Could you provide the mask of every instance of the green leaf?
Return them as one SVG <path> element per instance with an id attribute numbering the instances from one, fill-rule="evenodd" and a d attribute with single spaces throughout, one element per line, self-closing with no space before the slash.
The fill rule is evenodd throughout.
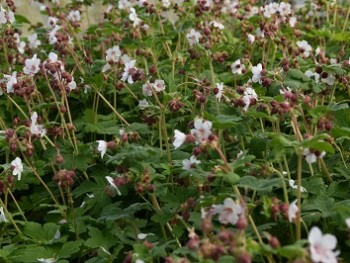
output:
<path id="1" fill-rule="evenodd" d="M 62 247 L 58 253 L 58 256 L 61 258 L 70 258 L 72 254 L 77 253 L 80 249 L 81 244 L 82 246 L 83 240 L 78 240 L 76 241 L 71 241 L 64 243 Z"/>
<path id="2" fill-rule="evenodd" d="M 89 238 L 85 241 L 84 245 L 91 248 L 97 248 L 102 246 L 104 249 L 108 250 L 118 242 L 114 235 L 113 235 L 107 230 L 103 231 L 103 232 L 97 228 L 93 227 L 88 227 L 89 233 L 90 238 Z"/>
<path id="3" fill-rule="evenodd" d="M 232 185 L 237 183 L 239 181 L 240 177 L 240 176 L 232 172 L 228 173 L 223 175 L 224 180 L 230 184 L 232 184 Z"/>

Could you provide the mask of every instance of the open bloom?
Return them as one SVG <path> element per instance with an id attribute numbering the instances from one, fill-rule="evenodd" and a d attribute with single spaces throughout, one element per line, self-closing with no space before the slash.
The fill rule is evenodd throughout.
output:
<path id="1" fill-rule="evenodd" d="M 18 176 L 18 180 L 21 180 L 21 175 L 23 171 L 23 164 L 20 158 L 18 157 L 16 157 L 15 160 L 12 161 L 11 164 L 13 168 L 12 174 L 15 176 Z"/>
<path id="2" fill-rule="evenodd" d="M 144 84 L 143 84 L 142 88 L 142 92 L 143 96 L 153 96 L 152 89 L 153 84 L 152 84 L 148 81 Z"/>
<path id="3" fill-rule="evenodd" d="M 244 104 L 245 102 L 245 105 L 243 109 L 245 111 L 247 111 L 252 99 L 257 101 L 258 97 L 255 91 L 252 87 L 247 87 L 244 92 L 243 97 L 243 99 L 242 97 Z"/>
<path id="4" fill-rule="evenodd" d="M 204 121 L 201 119 L 196 119 L 194 123 L 194 129 L 191 129 L 191 134 L 196 138 L 196 142 L 199 143 L 207 139 L 210 134 L 211 136 L 211 132 L 212 122 L 208 121 Z"/>
<path id="5" fill-rule="evenodd" d="M 159 79 L 155 80 L 153 85 L 154 89 L 158 92 L 164 91 L 165 89 L 165 85 L 164 80 L 160 80 Z"/>
<path id="6" fill-rule="evenodd" d="M 219 214 L 219 219 L 220 223 L 225 224 L 231 223 L 232 225 L 236 224 L 239 218 L 239 214 L 240 216 L 243 212 L 243 208 L 240 205 L 235 203 L 232 198 L 226 198 L 224 201 L 223 205 L 213 205 L 210 214 L 215 215 L 215 214 Z"/>
<path id="7" fill-rule="evenodd" d="M 106 52 L 106 61 L 110 62 L 114 62 L 114 63 L 118 62 L 119 59 L 121 55 L 121 52 L 119 46 L 113 46 L 113 48 L 108 49 Z"/>
<path id="8" fill-rule="evenodd" d="M 138 17 L 136 11 L 134 8 L 130 8 L 130 11 L 129 18 L 132 22 L 133 20 L 133 27 L 135 27 L 141 23 L 143 21 L 139 18 Z"/>
<path id="9" fill-rule="evenodd" d="M 297 41 L 297 45 L 301 51 L 303 55 L 303 56 L 308 57 L 310 56 L 310 52 L 312 51 L 312 47 L 310 46 L 306 40 L 302 40 L 304 41 Z"/>
<path id="10" fill-rule="evenodd" d="M 197 160 L 195 156 L 193 155 L 189 158 L 191 159 L 186 159 L 182 160 L 183 168 L 185 170 L 189 170 L 195 166 L 196 164 L 200 164 L 202 162 L 198 160 Z"/>
<path id="11" fill-rule="evenodd" d="M 311 258 L 313 262 L 330 263 L 337 263 L 337 256 L 339 255 L 339 251 L 332 251 L 336 248 L 337 242 L 337 240 L 335 236 L 330 234 L 326 234 L 324 235 L 318 227 L 314 226 L 310 231 L 308 236 L 308 240 L 310 244 L 310 246 Z"/>
<path id="12" fill-rule="evenodd" d="M 73 22 L 77 22 L 81 20 L 80 11 L 78 10 L 74 10 L 70 11 L 70 12 L 67 17 L 69 21 Z"/>
<path id="13" fill-rule="evenodd" d="M 34 54 L 34 56 L 30 59 L 26 59 L 25 62 L 25 67 L 23 69 L 24 74 L 33 76 L 39 71 L 40 59 L 38 59 L 36 54 Z"/>
<path id="14" fill-rule="evenodd" d="M 304 149 L 303 155 L 307 157 L 305 158 L 308 163 L 311 164 L 317 161 L 317 158 L 323 158 L 326 154 L 326 152 L 322 151 L 322 152 L 310 150 L 311 149 L 308 148 Z"/>
<path id="15" fill-rule="evenodd" d="M 242 65 L 240 59 L 236 60 L 236 61 L 232 63 L 231 67 L 233 75 L 234 74 L 236 74 L 240 75 L 244 72 L 242 71 L 246 68 L 245 67 L 243 63 Z"/>
<path id="16" fill-rule="evenodd" d="M 199 43 L 199 39 L 203 36 L 201 34 L 193 29 L 191 29 L 187 35 L 186 36 L 186 37 L 188 41 L 190 46 L 192 46 Z"/>
<path id="17" fill-rule="evenodd" d="M 293 221 L 296 217 L 299 210 L 298 206 L 296 205 L 297 201 L 296 199 L 295 201 L 294 201 L 289 205 L 288 210 L 288 216 L 289 222 L 293 222 Z"/>
<path id="18" fill-rule="evenodd" d="M 41 41 L 37 39 L 38 35 L 35 33 L 33 34 L 28 36 L 29 46 L 30 49 L 34 49 L 41 45 Z"/>
<path id="19" fill-rule="evenodd" d="M 124 72 L 123 72 L 121 80 L 123 81 L 127 81 L 130 84 L 134 83 L 132 76 L 132 73 L 137 70 L 136 69 L 135 64 L 136 64 L 136 60 L 131 60 L 125 53 L 122 57 L 122 61 L 123 61 L 125 67 L 124 68 Z"/>
<path id="20" fill-rule="evenodd" d="M 255 83 L 259 82 L 260 83 L 261 83 L 261 79 L 262 65 L 260 62 L 257 66 L 253 66 L 251 71 L 253 74 L 252 81 Z"/>
<path id="21" fill-rule="evenodd" d="M 350 229 L 350 218 L 347 218 L 345 221 L 348 228 Z"/>
<path id="22" fill-rule="evenodd" d="M 178 130 L 175 130 L 175 137 L 174 135 L 175 140 L 174 140 L 173 144 L 175 148 L 175 149 L 179 147 L 185 142 L 186 138 L 186 134 L 185 134 Z"/>

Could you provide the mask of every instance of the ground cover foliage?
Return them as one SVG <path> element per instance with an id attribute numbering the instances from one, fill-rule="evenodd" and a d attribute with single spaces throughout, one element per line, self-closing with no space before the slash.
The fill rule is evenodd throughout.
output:
<path id="1" fill-rule="evenodd" d="M 349 72 L 350 8 L 348 1 L 312 1 L 296 11 L 287 2 L 271 3 L 255 0 L 166 0 L 160 1 L 138 0 L 103 1 L 105 9 L 99 24 L 91 24 L 87 7 L 95 2 L 90 0 L 73 1 L 65 6 L 57 0 L 32 2 L 48 20 L 47 24 L 31 24 L 31 18 L 16 14 L 16 3 L 2 0 L 0 12 L 1 34 L 0 156 L 1 160 L 0 193 L 0 262 L 221 262 L 350 262 L 350 240 L 349 150 L 350 144 Z M 21 34 L 24 26 L 30 26 L 28 35 Z M 80 26 L 83 18 L 89 24 L 87 28 Z"/>

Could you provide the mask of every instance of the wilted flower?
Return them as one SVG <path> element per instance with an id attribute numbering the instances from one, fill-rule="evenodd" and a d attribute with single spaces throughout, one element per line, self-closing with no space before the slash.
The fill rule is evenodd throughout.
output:
<path id="1" fill-rule="evenodd" d="M 114 182 L 114 179 L 112 177 L 108 176 L 105 177 L 111 186 L 112 188 L 116 190 L 119 196 L 121 195 L 121 193 L 118 187 Z"/>
<path id="2" fill-rule="evenodd" d="M 294 189 L 298 189 L 298 187 L 299 186 L 295 185 L 295 181 L 291 179 L 290 181 L 289 179 L 289 186 Z M 306 192 L 306 189 L 305 188 L 301 186 L 301 192 Z"/>
<path id="3" fill-rule="evenodd" d="M 195 156 L 193 155 L 189 158 L 191 159 L 186 159 L 182 160 L 183 168 L 185 170 L 189 170 L 191 169 L 193 165 L 199 164 L 202 162 L 198 160 L 197 160 Z"/>
<path id="4" fill-rule="evenodd" d="M 201 34 L 193 29 L 191 29 L 189 33 L 186 36 L 186 37 L 188 41 L 190 46 L 192 46 L 199 43 L 199 39 L 203 36 Z"/>
<path id="5" fill-rule="evenodd" d="M 4 75 L 6 79 L 7 82 L 6 83 L 7 93 L 14 93 L 14 89 L 13 85 L 18 83 L 17 78 L 17 72 L 15 71 L 11 74 L 13 75 Z"/>
<path id="6" fill-rule="evenodd" d="M 337 257 L 339 255 L 339 251 L 333 251 L 336 247 L 337 243 L 337 239 L 334 235 L 328 234 L 323 235 L 321 231 L 318 227 L 314 226 L 310 231 L 308 236 L 308 240 L 310 244 L 310 246 L 311 258 L 313 262 L 330 263 L 336 263 L 338 262 Z"/>
<path id="7" fill-rule="evenodd" d="M 36 54 L 34 54 L 34 56 L 30 59 L 26 59 L 25 62 L 25 67 L 23 69 L 24 74 L 34 76 L 40 69 L 39 67 L 40 63 L 40 59 L 38 59 Z"/>
<path id="8" fill-rule="evenodd" d="M 223 87 L 224 89 L 223 83 L 216 83 L 216 85 L 217 93 L 215 95 L 219 102 L 220 102 L 223 94 Z"/>
<path id="9" fill-rule="evenodd" d="M 95 141 L 98 142 L 98 146 L 97 150 L 101 153 L 101 157 L 103 160 L 103 157 L 105 154 L 107 150 L 107 142 L 103 140 L 99 140 Z"/>
<path id="10" fill-rule="evenodd" d="M 0 224 L 1 222 L 5 222 L 5 223 L 9 221 L 7 219 L 4 212 L 4 209 L 1 205 L 0 210 Z"/>
<path id="11" fill-rule="evenodd" d="M 288 210 L 288 216 L 289 222 L 293 222 L 293 221 L 296 217 L 299 210 L 298 206 L 296 205 L 297 201 L 296 199 L 295 201 L 294 201 L 289 205 Z"/>
<path id="12" fill-rule="evenodd" d="M 23 164 L 20 158 L 18 157 L 16 157 L 15 160 L 12 161 L 11 164 L 13 168 L 12 174 L 15 176 L 18 176 L 18 180 L 21 180 L 21 175 L 23 171 Z"/>

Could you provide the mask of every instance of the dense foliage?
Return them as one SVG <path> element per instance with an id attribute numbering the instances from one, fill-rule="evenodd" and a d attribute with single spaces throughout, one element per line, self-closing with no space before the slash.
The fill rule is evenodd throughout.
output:
<path id="1" fill-rule="evenodd" d="M 63 5 L 57 0 L 32 2 L 48 20 L 47 24 L 31 24 L 30 18 L 16 14 L 16 6 L 12 0 L 3 1 L 0 11 L 1 37 L 0 125 L 1 129 L 0 224 L 1 262 L 182 262 L 328 262 L 350 262 L 350 197 L 349 193 L 350 135 L 349 81 L 350 77 L 350 6 L 347 0 L 316 0 L 297 10 L 286 2 L 272 3 L 256 0 L 105 0 L 103 17 L 98 24 L 90 24 L 88 7 L 98 1 L 82 0 Z M 29 25 L 29 33 L 22 34 L 22 28 Z M 87 27 L 81 26 L 82 19 L 88 23 Z"/>

